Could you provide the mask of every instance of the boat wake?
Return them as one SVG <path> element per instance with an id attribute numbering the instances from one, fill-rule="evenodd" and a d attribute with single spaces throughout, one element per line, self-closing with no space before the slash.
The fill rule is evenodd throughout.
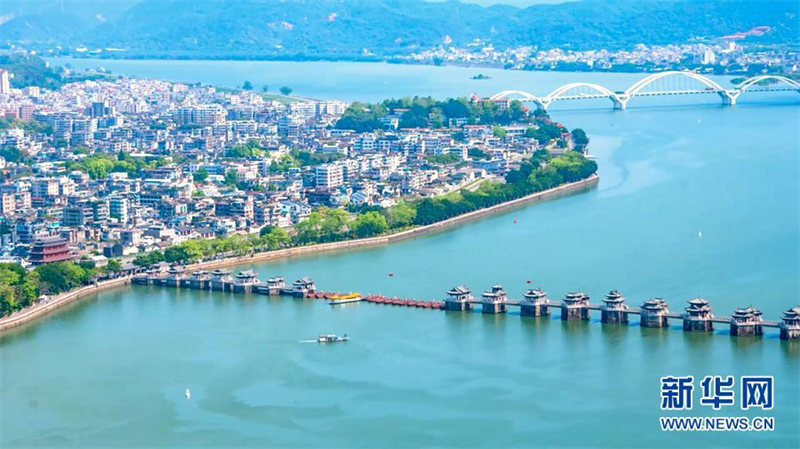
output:
<path id="1" fill-rule="evenodd" d="M 299 340 L 301 341 L 297 341 L 300 343 L 317 343 L 317 340 Z"/>

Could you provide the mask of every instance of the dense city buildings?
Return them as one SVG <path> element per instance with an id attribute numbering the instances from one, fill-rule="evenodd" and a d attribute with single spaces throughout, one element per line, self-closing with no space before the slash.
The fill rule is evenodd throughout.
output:
<path id="1" fill-rule="evenodd" d="M 436 115 L 436 108 L 415 117 L 419 104 L 395 104 L 365 129 L 362 122 L 339 120 L 371 111 L 349 114 L 348 103 L 273 96 L 251 90 L 231 91 L 207 86 L 120 77 L 114 80 L 72 82 L 58 89 L 10 89 L 0 96 L 0 108 L 5 120 L 0 135 L 0 258 L 29 266 L 53 261 L 121 258 L 128 266 L 135 256 L 195 239 L 256 233 L 266 226 L 282 227 L 290 233 L 318 207 L 338 208 L 352 214 L 370 207 L 389 207 L 413 198 L 432 197 L 463 188 L 475 189 L 482 180 L 498 179 L 541 147 L 558 154 L 574 147 L 570 132 L 560 124 L 533 121 L 533 112 L 510 100 L 450 100 L 464 113 L 446 120 Z M 470 117 L 466 109 L 478 107 L 488 115 Z"/>
<path id="2" fill-rule="evenodd" d="M 761 48 L 739 43 L 741 36 L 732 35 L 723 38 L 714 43 L 689 43 L 681 45 L 638 45 L 628 50 L 615 50 L 597 49 L 580 51 L 560 48 L 540 49 L 534 46 L 526 46 L 511 48 L 496 48 L 491 43 L 478 40 L 465 47 L 447 46 L 425 50 L 406 56 L 400 57 L 398 61 L 415 63 L 469 65 L 531 70 L 598 71 L 630 72 L 690 69 L 709 74 L 728 74 L 755 75 L 765 73 L 797 74 L 800 63 L 800 52 L 786 48 Z"/>

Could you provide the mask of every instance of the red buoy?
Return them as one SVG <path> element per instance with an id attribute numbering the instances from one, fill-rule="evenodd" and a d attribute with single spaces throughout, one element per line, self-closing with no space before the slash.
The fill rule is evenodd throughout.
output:
<path id="1" fill-rule="evenodd" d="M 531 280 L 527 280 L 527 283 L 530 284 L 533 282 Z"/>
<path id="2" fill-rule="evenodd" d="M 394 274 L 390 272 L 388 275 L 390 276 L 388 277 L 393 277 Z"/>

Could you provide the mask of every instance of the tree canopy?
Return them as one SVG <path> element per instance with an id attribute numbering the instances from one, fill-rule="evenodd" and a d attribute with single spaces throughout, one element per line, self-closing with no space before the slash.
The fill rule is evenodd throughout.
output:
<path id="1" fill-rule="evenodd" d="M 431 127 L 436 128 L 447 126 L 455 119 L 466 119 L 467 124 L 506 125 L 513 123 L 530 123 L 532 118 L 519 100 L 510 101 L 507 108 L 503 108 L 499 103 L 490 101 L 471 102 L 465 98 L 449 98 L 441 101 L 428 97 L 406 97 L 399 99 L 384 100 L 380 103 L 370 104 L 355 102 L 350 105 L 334 126 L 339 129 L 351 129 L 357 132 L 369 132 L 385 128 L 387 122 L 382 120 L 392 115 L 399 116 L 399 128 Z"/>

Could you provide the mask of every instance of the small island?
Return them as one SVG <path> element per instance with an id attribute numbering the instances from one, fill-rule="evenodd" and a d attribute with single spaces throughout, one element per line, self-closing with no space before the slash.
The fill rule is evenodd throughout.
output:
<path id="1" fill-rule="evenodd" d="M 490 76 L 479 73 L 479 74 L 472 76 L 471 79 L 476 80 L 487 80 L 492 78 Z"/>

